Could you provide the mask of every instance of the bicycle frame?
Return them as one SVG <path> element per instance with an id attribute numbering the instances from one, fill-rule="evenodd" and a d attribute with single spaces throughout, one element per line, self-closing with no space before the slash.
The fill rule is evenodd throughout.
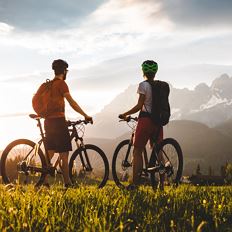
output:
<path id="1" fill-rule="evenodd" d="M 71 132 L 70 138 L 71 136 L 71 142 L 74 138 L 75 144 L 76 142 L 77 149 L 82 148 L 82 150 L 80 154 L 80 159 L 82 164 L 83 170 L 88 171 L 92 171 L 93 169 L 90 162 L 87 152 L 85 148 L 83 137 L 80 137 L 78 134 L 76 127 L 75 128 L 76 123 L 70 123 L 72 127 L 73 128 L 68 130 Z M 84 153 L 83 155 L 82 152 Z M 79 140 L 79 144 L 78 142 Z"/>
<path id="2" fill-rule="evenodd" d="M 148 176 L 148 173 L 153 172 L 158 172 L 162 167 L 163 169 L 162 165 L 153 165 L 158 161 L 157 146 L 158 148 L 157 139 L 159 135 L 160 129 L 159 129 L 153 139 L 153 146 L 149 162 L 148 160 L 148 156 L 145 148 L 143 154 L 142 152 L 142 157 L 144 161 L 145 167 L 142 171 L 145 176 Z M 133 165 L 128 161 L 128 160 L 132 145 L 133 145 L 133 141 L 135 132 L 133 130 L 130 138 L 130 142 L 126 153 L 125 159 L 123 162 L 123 166 L 125 167 L 129 167 Z M 137 121 L 137 118 L 134 118 L 130 117 L 128 122 L 131 120 Z M 168 158 L 166 154 L 164 153 L 166 156 Z M 124 121 L 123 119 L 122 121 Z M 141 174 L 142 176 L 142 173 Z"/>
<path id="3" fill-rule="evenodd" d="M 54 165 L 52 165 L 49 156 L 45 141 L 45 133 L 44 133 L 40 119 L 37 115 L 30 115 L 30 117 L 36 120 L 37 120 L 37 126 L 39 127 L 41 138 L 36 144 L 34 148 L 30 150 L 28 154 L 26 156 L 23 161 L 21 161 L 18 165 L 18 169 L 19 171 L 23 171 L 26 175 L 28 171 L 34 172 L 38 172 L 42 173 L 49 174 L 52 176 L 54 176 L 57 169 L 58 163 L 61 167 L 60 163 L 60 159 L 59 157 L 54 161 Z M 83 123 L 85 121 L 81 121 L 77 122 L 74 123 L 70 122 L 69 122 L 73 129 L 69 129 L 71 141 L 74 139 L 76 144 L 77 148 L 82 148 L 83 150 L 83 154 L 81 151 L 80 158 L 84 171 L 92 171 L 92 167 L 87 153 L 85 149 L 83 138 L 79 136 L 77 130 L 75 126 L 79 123 Z M 31 166 L 29 164 L 33 157 L 37 156 L 42 144 L 44 145 L 46 163 L 47 167 L 43 168 L 42 166 L 42 168 Z M 30 158 L 30 156 L 33 150 L 35 150 L 35 151 Z"/>
<path id="4" fill-rule="evenodd" d="M 26 156 L 17 166 L 18 171 L 22 171 L 26 174 L 29 172 L 27 171 L 49 174 L 52 176 L 56 173 L 55 172 L 56 168 L 59 163 L 59 156 L 57 159 L 54 166 L 50 166 L 48 165 L 45 167 L 39 168 L 41 167 L 30 166 L 29 164 L 33 157 L 37 156 L 42 143 L 43 143 L 43 139 L 41 139 L 35 146 L 35 148 L 33 148 L 32 148 Z M 31 152 L 35 149 L 35 151 L 30 158 Z M 28 159 L 29 157 L 29 160 L 26 159 Z M 46 159 L 46 156 L 45 157 Z"/>

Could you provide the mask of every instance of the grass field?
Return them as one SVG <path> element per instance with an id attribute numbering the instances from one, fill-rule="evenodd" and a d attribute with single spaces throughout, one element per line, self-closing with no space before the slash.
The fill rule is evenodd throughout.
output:
<path id="1" fill-rule="evenodd" d="M 138 190 L 129 192 L 130 191 L 120 190 L 113 184 L 101 189 L 86 186 L 65 190 L 60 187 L 55 187 L 48 190 L 44 188 L 36 191 L 32 186 L 25 187 L 19 186 L 11 189 L 0 184 L 0 231 L 179 231 L 232 231 L 232 187 L 203 187 L 181 186 L 176 189 L 170 187 L 166 187 L 164 192 L 157 191 L 155 192 L 149 187 L 142 187 Z"/>

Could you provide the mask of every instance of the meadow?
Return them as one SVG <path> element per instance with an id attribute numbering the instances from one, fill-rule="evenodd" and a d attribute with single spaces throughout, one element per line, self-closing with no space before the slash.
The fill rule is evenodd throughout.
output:
<path id="1" fill-rule="evenodd" d="M 142 186 L 138 190 L 132 191 L 120 190 L 113 184 L 108 184 L 102 189 L 97 189 L 92 186 L 84 186 L 66 190 L 59 186 L 48 189 L 44 188 L 36 189 L 32 186 L 18 186 L 11 188 L 0 184 L 0 231 L 104 231 L 190 231 L 232 231 L 232 187 L 202 187 L 186 185 L 182 185 L 177 188 L 166 187 L 164 191 L 153 191 L 151 187 L 147 186 Z"/>

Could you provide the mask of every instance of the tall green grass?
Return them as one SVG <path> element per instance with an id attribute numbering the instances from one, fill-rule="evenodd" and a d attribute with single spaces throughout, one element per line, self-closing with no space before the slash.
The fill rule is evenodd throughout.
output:
<path id="1" fill-rule="evenodd" d="M 142 187 L 138 190 L 132 191 L 121 190 L 113 185 L 108 185 L 102 189 L 98 189 L 86 186 L 65 190 L 60 187 L 55 187 L 51 189 L 43 189 L 35 190 L 32 185 L 27 187 L 21 186 L 10 189 L 0 184 L 0 231 L 179 231 L 232 231 L 232 187 L 203 187 L 181 186 L 176 189 L 167 186 L 164 192 L 154 191 L 149 187 Z"/>

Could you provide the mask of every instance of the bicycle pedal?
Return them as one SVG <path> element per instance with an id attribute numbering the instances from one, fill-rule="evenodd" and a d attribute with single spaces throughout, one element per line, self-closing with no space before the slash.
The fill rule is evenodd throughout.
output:
<path id="1" fill-rule="evenodd" d="M 144 178 L 149 178 L 149 174 L 147 173 L 143 173 L 139 175 L 141 176 L 139 177 Z"/>
<path id="2" fill-rule="evenodd" d="M 153 167 L 151 167 L 147 168 L 147 171 L 150 172 L 158 172 L 160 168 L 161 167 L 155 166 Z"/>
<path id="3" fill-rule="evenodd" d="M 170 165 L 165 165 L 165 172 L 166 172 L 168 177 L 171 177 L 174 173 L 173 167 Z"/>
<path id="4" fill-rule="evenodd" d="M 54 167 L 49 167 L 48 169 L 48 173 L 53 177 L 54 177 L 56 172 L 56 168 Z"/>
<path id="5" fill-rule="evenodd" d="M 167 176 L 170 177 L 174 174 L 174 171 L 172 169 L 167 171 Z"/>
<path id="6" fill-rule="evenodd" d="M 58 174 L 62 174 L 62 171 L 61 170 L 57 170 L 56 174 L 57 173 Z"/>

